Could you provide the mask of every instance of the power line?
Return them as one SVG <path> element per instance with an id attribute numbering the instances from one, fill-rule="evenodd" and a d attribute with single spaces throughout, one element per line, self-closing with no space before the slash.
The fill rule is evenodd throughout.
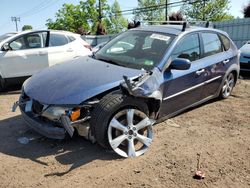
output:
<path id="1" fill-rule="evenodd" d="M 36 14 L 41 12 L 47 8 L 57 3 L 60 0 L 56 0 L 52 1 L 50 0 L 46 0 L 38 4 L 29 10 L 18 15 L 20 17 L 29 17 Z"/>
<path id="2" fill-rule="evenodd" d="M 47 0 L 43 1 L 30 9 L 16 16 L 23 17 L 24 17 L 33 13 L 40 9 L 42 7 L 50 2 L 50 0 Z"/>
<path id="3" fill-rule="evenodd" d="M 138 9 L 136 8 L 133 9 L 134 11 L 127 12 L 129 11 L 127 9 L 125 13 L 121 12 L 123 16 L 124 15 L 130 15 L 134 14 L 138 12 L 147 12 L 163 9 L 165 9 L 165 5 L 166 4 L 161 4 L 164 5 L 164 6 L 160 6 L 160 7 L 153 6 L 142 8 L 137 8 L 140 9 L 139 11 L 135 11 Z M 172 2 L 170 6 L 167 6 L 171 8 L 181 6 L 180 2 L 177 3 L 179 4 L 173 4 Z M 182 4 L 186 2 L 187 1 L 182 1 Z M 118 13 L 113 13 L 116 14 Z"/>
<path id="4" fill-rule="evenodd" d="M 180 0 L 182 1 L 178 1 L 170 3 L 166 3 L 155 5 L 144 7 L 140 8 L 126 9 L 128 10 L 117 11 L 116 13 L 132 12 L 137 11 L 141 11 L 147 9 L 156 8 L 153 10 L 157 10 L 156 9 L 164 7 L 165 8 L 167 6 L 172 5 L 179 4 L 187 2 L 189 2 L 189 0 Z"/>

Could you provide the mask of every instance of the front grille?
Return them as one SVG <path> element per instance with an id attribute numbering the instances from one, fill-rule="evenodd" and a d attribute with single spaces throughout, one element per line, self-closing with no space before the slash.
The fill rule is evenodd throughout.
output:
<path id="1" fill-rule="evenodd" d="M 41 113 L 43 109 L 43 105 L 37 101 L 35 100 L 33 100 L 32 107 L 32 109 L 33 113 L 38 114 L 40 114 Z"/>

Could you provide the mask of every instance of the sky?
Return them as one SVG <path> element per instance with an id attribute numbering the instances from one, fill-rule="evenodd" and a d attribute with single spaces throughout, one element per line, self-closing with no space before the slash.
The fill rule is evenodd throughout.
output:
<path id="1" fill-rule="evenodd" d="M 32 25 L 33 29 L 46 29 L 47 27 L 45 26 L 46 20 L 50 18 L 53 19 L 55 18 L 55 14 L 62 6 L 62 4 L 67 3 L 78 4 L 80 0 L 22 0 L 1 0 L 0 11 L 0 35 L 8 32 L 12 32 L 16 30 L 15 23 L 11 21 L 11 17 L 20 17 L 20 22 L 18 22 L 18 26 L 19 32 L 23 25 Z M 230 7 L 230 12 L 233 16 L 242 18 L 243 16 L 242 11 L 242 7 L 247 4 L 250 0 L 231 0 Z M 136 8 L 137 4 L 137 0 L 118 0 L 122 10 L 130 9 L 132 8 Z M 111 4 L 115 1 L 113 0 L 108 0 L 108 3 Z M 178 11 L 178 7 L 169 11 Z M 131 19 L 131 16 L 127 16 L 127 19 Z M 170 0 L 171 3 L 177 0 Z"/>

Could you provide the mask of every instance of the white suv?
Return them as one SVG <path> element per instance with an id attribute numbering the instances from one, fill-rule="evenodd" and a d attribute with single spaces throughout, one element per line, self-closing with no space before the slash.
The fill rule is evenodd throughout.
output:
<path id="1" fill-rule="evenodd" d="M 21 83 L 28 77 L 39 71 L 44 68 L 76 58 L 92 54 L 90 45 L 82 39 L 80 35 L 73 33 L 64 31 L 46 30 L 40 30 L 38 31 L 26 31 L 15 34 L 8 35 L 4 35 L 0 36 L 0 90 L 3 90 L 6 85 Z"/>

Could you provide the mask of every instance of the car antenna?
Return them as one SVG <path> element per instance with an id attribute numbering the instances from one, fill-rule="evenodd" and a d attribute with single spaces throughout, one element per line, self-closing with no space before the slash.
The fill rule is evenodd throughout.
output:
<path id="1" fill-rule="evenodd" d="M 187 24 L 187 22 L 183 22 L 182 32 L 185 31 Z"/>

